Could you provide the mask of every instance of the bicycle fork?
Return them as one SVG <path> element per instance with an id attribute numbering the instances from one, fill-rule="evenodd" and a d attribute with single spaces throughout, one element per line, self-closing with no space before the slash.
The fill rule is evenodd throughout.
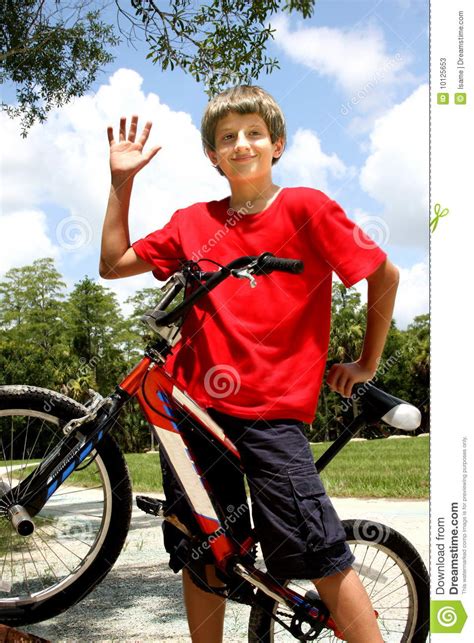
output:
<path id="1" fill-rule="evenodd" d="M 4 480 L 0 484 L 0 499 L 13 527 L 19 535 L 25 537 L 30 535 L 35 531 L 34 516 L 39 513 L 50 497 L 91 453 L 104 436 L 112 427 L 122 407 L 129 399 L 128 395 L 118 387 L 113 395 L 107 398 L 96 399 L 84 416 L 72 420 L 62 429 L 66 436 L 62 442 L 23 480 L 12 489 Z M 87 435 L 78 432 L 88 424 L 91 428 Z"/>

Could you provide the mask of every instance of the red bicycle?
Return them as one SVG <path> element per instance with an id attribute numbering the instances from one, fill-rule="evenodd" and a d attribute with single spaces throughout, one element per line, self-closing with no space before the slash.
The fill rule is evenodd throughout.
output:
<path id="1" fill-rule="evenodd" d="M 185 414 L 206 438 L 220 445 L 238 466 L 239 452 L 218 424 L 183 391 L 163 367 L 179 337 L 183 317 L 190 308 L 228 277 L 246 278 L 255 286 L 255 277 L 281 271 L 297 274 L 303 270 L 302 262 L 265 253 L 257 257 L 241 257 L 213 272 L 203 272 L 197 263 L 188 262 L 164 285 L 158 306 L 143 318 L 157 334 L 138 364 L 106 399 L 97 394 L 85 406 L 56 392 L 30 386 L 0 386 L 0 622 L 15 626 L 49 619 L 81 600 L 107 575 L 122 550 L 129 526 L 133 498 L 126 462 L 111 434 L 123 406 L 135 396 L 192 510 L 193 524 L 185 525 L 154 499 L 139 497 L 140 508 L 168 520 L 197 542 L 207 542 L 225 587 L 210 588 L 197 560 L 192 571 L 202 587 L 250 605 L 249 642 L 289 640 L 336 640 L 342 637 L 311 582 L 285 580 L 279 583 L 255 563 L 255 538 L 250 530 L 247 538 L 236 539 L 201 471 L 178 420 Z M 425 641 L 428 635 L 429 583 L 427 571 L 417 551 L 401 534 L 379 523 L 365 520 L 343 520 L 347 539 L 356 558 L 355 565 L 376 610 L 384 641 Z M 359 398 L 362 411 L 315 464 L 320 472 L 364 425 L 381 419 L 392 426 L 410 431 L 418 427 L 421 418 L 418 409 L 368 384 L 360 386 Z M 165 311 L 183 290 L 185 299 L 172 311 Z"/>

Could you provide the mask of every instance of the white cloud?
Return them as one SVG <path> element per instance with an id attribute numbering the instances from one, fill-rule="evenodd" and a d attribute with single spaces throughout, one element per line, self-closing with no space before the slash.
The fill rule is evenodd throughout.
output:
<path id="1" fill-rule="evenodd" d="M 353 171 L 346 167 L 342 160 L 334 153 L 330 155 L 324 153 L 321 147 L 321 142 L 317 134 L 311 130 L 299 128 L 275 168 L 276 176 L 280 175 L 284 184 L 288 186 L 301 186 L 312 187 L 322 190 L 328 190 L 328 182 L 330 178 L 342 179 Z"/>
<path id="2" fill-rule="evenodd" d="M 107 280 L 100 278 L 97 280 L 99 284 L 114 292 L 121 307 L 123 313 L 126 317 L 132 313 L 133 307 L 129 304 L 125 304 L 126 299 L 135 295 L 137 291 L 147 288 L 156 288 L 158 302 L 158 290 L 162 284 L 154 278 L 151 272 L 149 273 L 144 273 L 140 275 L 136 275 L 131 278 L 112 280 Z"/>
<path id="3" fill-rule="evenodd" d="M 224 196 L 228 191 L 225 183 L 202 153 L 199 131 L 187 113 L 175 111 L 161 102 L 158 95 L 151 93 L 146 95 L 141 91 L 142 78 L 135 71 L 120 69 L 93 95 L 83 97 L 51 114 L 46 124 L 34 126 L 25 140 L 20 137 L 18 123 L 0 114 L 3 133 L 2 147 L 9 155 L 4 154 L 3 175 L 2 212 L 17 219 L 22 210 L 49 210 L 51 205 L 66 212 L 64 219 L 76 218 L 87 232 L 87 244 L 74 246 L 74 236 L 65 242 L 53 232 L 47 249 L 50 255 L 53 251 L 69 265 L 98 254 L 101 230 L 110 184 L 106 127 L 111 123 L 117 131 L 120 115 L 140 115 L 139 127 L 148 119 L 154 122 L 148 145 L 159 143 L 163 148 L 149 165 L 136 177 L 130 213 L 130 228 L 132 240 L 164 225 L 174 210 L 184 204 L 206 199 L 211 194 Z M 3 239 L 6 245 L 13 245 L 16 233 L 12 226 Z M 42 239 L 47 234 L 44 226 Z M 57 230 L 58 222 L 51 228 Z"/>
<path id="4" fill-rule="evenodd" d="M 408 83 L 413 82 L 413 77 L 407 70 L 407 65 L 411 62 L 406 51 L 389 52 L 382 29 L 374 21 L 352 28 L 316 27 L 299 26 L 291 30 L 289 17 L 281 15 L 271 23 L 276 28 L 275 41 L 291 59 L 334 81 L 345 95 L 344 104 L 347 112 L 340 111 L 343 115 L 357 111 L 366 112 L 374 110 L 378 112 L 391 103 L 396 87 L 406 87 Z"/>
<path id="5" fill-rule="evenodd" d="M 429 313 L 429 271 L 427 262 L 420 262 L 408 268 L 399 268 L 400 274 L 400 282 L 395 305 L 394 317 L 397 323 L 398 327 L 404 329 L 408 324 L 412 322 L 414 317 L 418 315 Z"/>
<path id="6" fill-rule="evenodd" d="M 395 307 L 393 316 L 396 322 L 398 328 L 404 330 L 413 320 L 415 316 L 428 313 L 429 311 L 429 271 L 427 259 L 408 268 L 398 267 L 400 274 L 400 280 L 395 303 Z M 354 286 L 361 293 L 363 302 L 367 302 L 367 284 L 364 279 Z"/>
<path id="7" fill-rule="evenodd" d="M 0 216 L 0 238 L 2 242 L 2 248 L 0 254 L 0 274 L 3 274 L 13 267 L 19 267 L 31 263 L 38 258 L 49 257 L 57 258 L 58 253 L 57 248 L 53 246 L 47 235 L 46 216 L 44 212 L 37 210 L 19 210 L 14 213 Z"/>
<path id="8" fill-rule="evenodd" d="M 370 153 L 360 173 L 360 182 L 362 189 L 383 206 L 383 217 L 389 228 L 390 233 L 389 242 L 395 244 L 419 246 L 426 249 L 428 238 L 428 176 L 429 160 L 428 85 L 422 85 L 407 99 L 390 110 L 382 117 L 377 120 L 370 137 Z"/>

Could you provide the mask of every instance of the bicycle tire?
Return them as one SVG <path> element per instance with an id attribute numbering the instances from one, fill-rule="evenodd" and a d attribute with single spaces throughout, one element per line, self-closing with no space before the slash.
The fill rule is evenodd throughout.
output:
<path id="1" fill-rule="evenodd" d="M 19 536 L 13 528 L 0 501 L 0 622 L 9 625 L 24 625 L 39 622 L 53 617 L 66 610 L 86 596 L 109 572 L 122 550 L 129 528 L 132 504 L 131 484 L 125 460 L 115 440 L 108 434 L 81 465 L 88 465 L 85 473 L 74 471 L 50 498 L 34 519 L 36 529 L 30 537 Z M 2 386 L 0 390 L 0 480 L 12 488 L 29 473 L 28 467 L 35 461 L 43 459 L 55 444 L 64 437 L 61 429 L 69 420 L 85 415 L 86 407 L 56 392 L 31 386 Z M 79 479 L 84 475 L 89 476 L 88 488 Z"/>
<path id="2" fill-rule="evenodd" d="M 343 520 L 348 543 L 356 558 L 353 568 L 357 571 L 372 601 L 374 609 L 379 613 L 378 621 L 385 643 L 421 643 L 427 640 L 429 632 L 429 579 L 427 570 L 418 552 L 405 537 L 390 527 L 369 520 Z M 250 613 L 248 634 L 249 643 L 276 643 L 280 641 L 295 640 L 289 632 L 272 617 L 274 613 L 288 623 L 292 620 L 289 609 L 259 591 L 259 600 L 252 608 Z M 316 589 L 311 581 L 294 580 L 286 583 L 304 591 Z M 333 642 L 340 640 L 329 630 L 323 630 L 315 640 Z"/>

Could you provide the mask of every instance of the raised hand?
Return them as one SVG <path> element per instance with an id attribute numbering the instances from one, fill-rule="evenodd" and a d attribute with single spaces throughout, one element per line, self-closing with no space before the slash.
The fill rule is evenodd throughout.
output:
<path id="1" fill-rule="evenodd" d="M 131 178 L 145 166 L 157 153 L 161 148 L 161 146 L 152 147 L 148 151 L 144 152 L 144 147 L 149 136 L 152 125 L 151 121 L 147 121 L 137 142 L 136 140 L 138 120 L 138 116 L 134 115 L 131 120 L 128 136 L 126 130 L 126 117 L 120 118 L 119 137 L 119 141 L 114 140 L 113 126 L 107 127 L 107 132 L 110 148 L 110 166 L 112 177 L 124 180 Z"/>

